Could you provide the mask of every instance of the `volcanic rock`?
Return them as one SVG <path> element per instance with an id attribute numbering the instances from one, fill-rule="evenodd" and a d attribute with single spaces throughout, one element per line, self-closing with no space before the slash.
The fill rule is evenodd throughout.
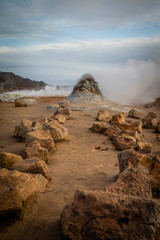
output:
<path id="1" fill-rule="evenodd" d="M 105 122 L 97 122 L 93 123 L 92 127 L 89 129 L 96 133 L 102 133 L 106 131 L 108 126 L 109 125 Z"/>
<path id="2" fill-rule="evenodd" d="M 19 162 L 23 160 L 21 156 L 15 154 L 4 152 L 0 152 L 0 166 L 1 168 L 5 168 L 10 169 L 14 163 Z"/>
<path id="3" fill-rule="evenodd" d="M 111 126 L 109 126 L 105 132 L 105 136 L 106 134 L 109 138 L 109 139 L 113 141 L 118 135 L 121 131 L 119 127 L 115 125 Z"/>
<path id="4" fill-rule="evenodd" d="M 135 109 L 131 109 L 128 114 L 128 116 L 134 118 L 142 120 L 142 114 L 136 110 Z"/>
<path id="5" fill-rule="evenodd" d="M 15 102 L 15 107 L 27 107 L 28 105 L 26 101 L 22 98 L 18 99 L 16 99 Z"/>
<path id="6" fill-rule="evenodd" d="M 63 237 L 66 239 L 75 240 L 101 240 L 108 239 L 117 240 L 121 239 L 125 240 L 132 239 L 137 240 L 141 239 L 150 240 L 155 240 L 155 235 L 156 227 L 158 227 L 160 222 L 160 205 L 159 201 L 151 199 L 132 196 L 130 195 L 112 193 L 100 191 L 76 191 L 72 205 L 67 205 L 63 210 L 61 216 L 61 221 Z"/>
<path id="7" fill-rule="evenodd" d="M 44 162 L 48 162 L 48 160 L 49 156 L 48 158 L 49 153 L 47 149 L 41 147 L 39 142 L 38 141 L 34 141 L 32 142 L 25 147 L 24 152 L 24 156 L 25 158 L 29 158 L 33 157 L 38 158 L 44 161 Z"/>
<path id="8" fill-rule="evenodd" d="M 69 97 L 66 98 L 72 102 L 76 102 L 83 101 L 91 103 L 89 102 L 99 102 L 104 101 L 106 100 L 104 96 L 102 94 L 99 88 L 98 84 L 95 80 L 91 75 L 87 73 L 87 74 L 82 75 L 82 76 L 78 82 L 74 87 L 73 91 Z"/>
<path id="9" fill-rule="evenodd" d="M 51 117 L 56 120 L 61 124 L 64 124 L 66 121 L 66 116 L 61 114 L 56 114 Z"/>
<path id="10" fill-rule="evenodd" d="M 158 156 L 152 155 L 141 154 L 136 152 L 137 151 L 130 150 L 126 150 L 121 152 L 118 154 L 119 165 L 119 169 L 121 173 L 123 171 L 128 167 L 134 167 L 143 166 L 149 169 L 151 185 L 153 194 L 157 197 L 159 197 L 160 195 L 160 159 Z"/>
<path id="11" fill-rule="evenodd" d="M 49 130 L 37 129 L 31 132 L 27 133 L 26 138 L 25 140 L 26 144 L 27 145 L 34 141 L 38 141 L 40 144 L 42 148 L 44 148 L 48 149 L 48 151 L 52 150 L 54 147 L 54 141 L 51 135 Z"/>
<path id="12" fill-rule="evenodd" d="M 108 121 L 110 119 L 110 115 L 108 111 L 104 109 L 100 110 L 97 114 L 96 120 L 99 121 Z"/>
<path id="13" fill-rule="evenodd" d="M 59 105 L 60 107 L 65 108 L 70 106 L 70 101 L 65 99 L 61 101 L 60 100 Z"/>
<path id="14" fill-rule="evenodd" d="M 41 174 L 46 178 L 48 177 L 49 173 L 48 167 L 47 166 L 45 162 L 37 158 L 29 158 L 22 161 L 18 162 L 17 162 L 14 164 L 13 164 L 11 169 L 14 170 L 16 170 L 22 172 L 34 174 Z"/>
<path id="15" fill-rule="evenodd" d="M 153 148 L 152 144 L 147 142 L 138 142 L 136 145 L 135 150 L 142 150 L 146 153 L 150 153 Z"/>
<path id="16" fill-rule="evenodd" d="M 45 130 L 49 130 L 51 135 L 55 142 L 61 141 L 65 139 L 66 139 L 67 135 L 68 137 L 68 132 L 67 128 L 63 127 L 59 124 L 58 124 L 53 121 L 54 122 L 50 122 L 44 125 L 43 127 Z"/>
<path id="17" fill-rule="evenodd" d="M 155 130 L 157 133 L 160 133 L 160 122 L 158 122 L 156 127 Z"/>
<path id="18" fill-rule="evenodd" d="M 40 174 L 32 174 L 24 173 L 14 170 L 15 171 L 10 171 L 6 169 L 1 169 L 0 172 L 0 213 L 1 219 L 5 216 L 19 216 L 25 203 L 30 197 L 39 192 L 44 192 L 47 182 L 47 180 Z"/>
<path id="19" fill-rule="evenodd" d="M 118 150 L 133 149 L 135 147 L 136 143 L 136 139 L 132 136 L 125 134 L 124 134 L 120 136 L 119 135 L 115 138 L 114 138 L 113 142 L 116 147 L 117 151 Z"/>
<path id="20" fill-rule="evenodd" d="M 152 194 L 150 180 L 149 173 L 148 169 L 142 166 L 138 166 L 140 167 L 127 168 L 121 173 L 120 173 L 116 182 L 111 184 L 106 188 L 106 192 L 111 193 L 113 193 L 122 194 L 135 196 L 143 198 L 152 198 Z"/>
<path id="21" fill-rule="evenodd" d="M 20 126 L 16 126 L 14 132 L 14 137 L 21 138 L 23 141 L 25 138 L 27 133 L 31 131 L 32 131 L 32 122 L 27 119 L 23 118 L 21 121 L 21 122 Z"/>
<path id="22" fill-rule="evenodd" d="M 157 122 L 156 117 L 157 117 L 155 113 L 151 112 L 149 112 L 147 116 L 143 119 L 143 127 L 146 128 L 153 129 L 151 128 L 155 129 L 157 125 Z"/>
<path id="23" fill-rule="evenodd" d="M 54 113 L 55 117 L 57 114 L 64 115 L 65 116 L 67 120 L 71 118 L 71 111 L 69 107 L 64 107 L 66 108 L 62 107 L 57 108 L 59 109 Z"/>

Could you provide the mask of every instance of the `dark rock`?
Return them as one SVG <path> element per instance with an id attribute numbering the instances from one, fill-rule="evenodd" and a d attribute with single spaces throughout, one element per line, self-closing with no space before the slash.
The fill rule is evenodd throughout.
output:
<path id="1" fill-rule="evenodd" d="M 151 112 L 149 112 L 147 116 L 143 119 L 143 126 L 144 128 L 155 129 L 157 125 L 157 120 L 156 119 L 157 115 L 155 113 Z"/>
<path id="2" fill-rule="evenodd" d="M 142 120 L 142 114 L 136 110 L 135 109 L 131 109 L 128 114 L 128 116 L 134 118 Z"/>

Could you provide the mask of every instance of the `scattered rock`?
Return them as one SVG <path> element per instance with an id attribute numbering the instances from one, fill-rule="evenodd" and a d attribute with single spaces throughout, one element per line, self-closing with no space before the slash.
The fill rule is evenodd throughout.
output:
<path id="1" fill-rule="evenodd" d="M 108 126 L 108 124 L 103 122 L 97 122 L 93 123 L 92 127 L 89 129 L 96 133 L 102 133 L 106 131 Z"/>
<path id="2" fill-rule="evenodd" d="M 153 148 L 152 144 L 147 142 L 138 142 L 136 145 L 135 150 L 142 150 L 146 153 L 151 153 L 151 152 Z"/>
<path id="3" fill-rule="evenodd" d="M 70 101 L 65 99 L 61 101 L 60 100 L 59 105 L 60 107 L 65 108 L 70 106 Z"/>
<path id="4" fill-rule="evenodd" d="M 48 122 L 47 118 L 45 117 L 46 118 L 41 118 L 36 120 L 32 122 L 32 127 L 34 127 L 34 129 L 39 128 L 40 128 L 44 125 L 43 124 Z"/>
<path id="5" fill-rule="evenodd" d="M 105 132 L 105 136 L 106 134 L 110 139 L 111 140 L 113 141 L 118 135 L 121 131 L 119 127 L 115 125 L 111 126 L 109 126 Z"/>
<path id="6" fill-rule="evenodd" d="M 66 139 L 67 135 L 68 137 L 68 132 L 67 128 L 63 127 L 59 124 L 58 124 L 53 121 L 54 122 L 49 122 L 48 124 L 44 125 L 44 129 L 49 129 L 51 135 L 55 142 L 61 141 L 65 139 Z"/>
<path id="7" fill-rule="evenodd" d="M 156 127 L 155 130 L 157 133 L 160 133 L 160 122 L 158 122 Z"/>
<path id="8" fill-rule="evenodd" d="M 77 240 L 100 240 L 109 239 L 116 240 L 121 239 L 125 240 L 132 239 L 136 240 L 143 239 L 148 240 L 155 239 L 155 233 L 156 229 L 159 225 L 160 219 L 160 204 L 157 200 L 147 199 L 139 197 L 129 196 L 122 194 L 120 195 L 118 194 L 100 191 L 76 191 L 72 205 L 67 205 L 63 210 L 61 216 L 61 221 L 63 237 L 66 239 Z"/>
<path id="9" fill-rule="evenodd" d="M 131 136 L 135 138 L 137 142 L 138 141 L 141 141 L 142 137 L 142 134 L 137 131 L 133 130 L 126 130 L 119 132 L 118 136 L 119 135 L 120 136 L 124 134 L 130 135 Z"/>
<path id="10" fill-rule="evenodd" d="M 125 130 L 130 130 L 137 131 L 141 133 L 142 131 L 142 124 L 141 122 L 137 122 L 129 123 L 125 121 L 125 114 L 123 113 L 119 113 L 121 114 L 117 114 L 113 116 L 111 121 L 112 125 L 115 125 L 119 127 L 122 131 Z"/>
<path id="11" fill-rule="evenodd" d="M 142 114 L 136 110 L 135 109 L 131 109 L 128 114 L 128 116 L 134 118 L 142 120 Z"/>
<path id="12" fill-rule="evenodd" d="M 149 169 L 150 174 L 150 178 L 153 195 L 160 198 L 160 159 L 158 156 L 142 154 L 135 152 L 137 151 L 130 150 L 126 150 L 122 152 L 121 151 L 118 155 L 119 165 L 120 172 L 124 171 L 127 167 L 137 167 L 141 165 Z"/>
<path id="13" fill-rule="evenodd" d="M 31 132 L 27 133 L 26 138 L 25 140 L 26 144 L 27 145 L 34 141 L 38 141 L 40 143 L 41 147 L 48 149 L 48 151 L 52 150 L 54 147 L 54 141 L 51 135 L 49 130 L 37 129 L 36 130 Z"/>
<path id="14" fill-rule="evenodd" d="M 108 111 L 104 109 L 102 110 L 100 110 L 97 115 L 96 120 L 99 121 L 109 121 L 110 117 L 110 115 Z"/>
<path id="15" fill-rule="evenodd" d="M 55 114 L 55 116 L 54 114 L 52 118 L 56 120 L 61 124 L 64 124 L 66 121 L 66 116 L 61 114 Z"/>
<path id="16" fill-rule="evenodd" d="M 28 158 L 28 159 L 18 162 L 16 162 L 16 163 L 12 165 L 12 170 L 17 170 L 17 171 L 29 173 L 34 174 L 41 174 L 46 178 L 48 178 L 49 172 L 48 168 L 45 162 L 37 158 Z"/>
<path id="17" fill-rule="evenodd" d="M 112 124 L 114 125 L 121 124 L 125 122 L 125 114 L 123 113 L 118 113 L 120 114 L 113 115 L 111 121 Z"/>
<path id="18" fill-rule="evenodd" d="M 64 115 L 65 116 L 67 120 L 71 118 L 71 111 L 69 107 L 63 108 L 64 107 L 59 107 L 58 109 L 54 114 L 54 115 L 61 114 L 59 115 Z"/>
<path id="19" fill-rule="evenodd" d="M 120 173 L 118 178 L 116 182 L 111 184 L 106 188 L 106 192 L 111 193 L 124 194 L 128 196 L 130 195 L 139 197 L 144 198 L 152 198 L 152 194 L 150 181 L 149 172 L 147 168 L 140 166 L 138 167 L 134 168 L 127 168 L 121 173 Z"/>
<path id="20" fill-rule="evenodd" d="M 41 147 L 39 142 L 38 141 L 34 141 L 30 143 L 30 145 L 29 143 L 27 147 L 25 147 L 24 152 L 24 158 L 29 158 L 33 157 L 38 158 L 44 161 L 44 162 L 48 162 L 48 160 L 49 156 L 48 158 L 49 153 L 47 149 Z"/>
<path id="21" fill-rule="evenodd" d="M 18 99 L 16 99 L 15 102 L 15 107 L 27 107 L 28 105 L 24 99 L 22 98 Z"/>
<path id="22" fill-rule="evenodd" d="M 19 162 L 23 160 L 21 156 L 15 154 L 4 152 L 0 152 L 0 166 L 1 168 L 5 168 L 10 169 L 14 163 Z"/>
<path id="23" fill-rule="evenodd" d="M 21 138 L 23 141 L 25 138 L 27 133 L 31 131 L 32 131 L 32 122 L 27 119 L 23 118 L 21 121 L 21 122 L 20 126 L 16 126 L 14 132 L 14 137 L 19 138 Z"/>
<path id="24" fill-rule="evenodd" d="M 1 169 L 0 172 L 0 211 L 1 219 L 4 215 L 4 217 L 9 216 L 20 216 L 23 207 L 25 202 L 32 196 L 36 193 L 40 192 L 44 192 L 46 187 L 47 181 L 41 174 L 32 174 L 24 173 L 14 170 L 15 171 L 10 171 L 6 169 Z"/>
<path id="25" fill-rule="evenodd" d="M 134 148 L 136 144 L 136 139 L 132 136 L 126 134 L 122 134 L 124 135 L 118 136 L 113 140 L 114 145 L 115 145 L 117 150 L 122 150 L 120 151 L 127 149 L 134 149 Z"/>
<path id="26" fill-rule="evenodd" d="M 157 122 L 156 117 L 157 117 L 155 113 L 151 112 L 149 112 L 147 116 L 143 119 L 143 126 L 144 128 L 153 129 L 151 128 L 155 129 L 157 125 Z"/>

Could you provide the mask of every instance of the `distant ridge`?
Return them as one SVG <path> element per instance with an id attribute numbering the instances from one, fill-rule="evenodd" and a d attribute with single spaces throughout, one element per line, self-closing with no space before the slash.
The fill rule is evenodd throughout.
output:
<path id="1" fill-rule="evenodd" d="M 29 80 L 31 79 L 21 77 L 11 72 L 4 72 L 0 71 L 0 93 L 16 91 L 14 90 L 38 90 L 36 91 L 43 89 L 48 85 L 42 81 L 38 82 L 40 81 Z"/>

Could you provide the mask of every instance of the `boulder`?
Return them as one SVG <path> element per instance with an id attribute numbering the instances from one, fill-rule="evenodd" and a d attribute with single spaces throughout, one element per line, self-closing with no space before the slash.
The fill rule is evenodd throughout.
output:
<path id="1" fill-rule="evenodd" d="M 141 150 L 145 152 L 143 153 L 151 153 L 151 152 L 153 148 L 152 144 L 147 142 L 138 142 L 136 145 L 135 150 Z"/>
<path id="2" fill-rule="evenodd" d="M 60 100 L 59 105 L 60 107 L 65 108 L 70 106 L 70 101 L 65 99 L 61 101 Z"/>
<path id="3" fill-rule="evenodd" d="M 43 125 L 44 124 L 48 122 L 47 118 L 45 116 L 44 118 L 36 119 L 36 120 L 32 122 L 32 126 L 34 129 L 39 128 L 41 128 Z"/>
<path id="4" fill-rule="evenodd" d="M 40 143 L 41 147 L 48 149 L 48 151 L 52 150 L 54 147 L 54 141 L 51 135 L 49 130 L 37 129 L 31 132 L 27 133 L 26 138 L 25 140 L 26 144 L 27 145 L 34 141 L 38 141 Z"/>
<path id="5" fill-rule="evenodd" d="M 109 126 L 105 132 L 105 136 L 106 134 L 110 139 L 111 140 L 113 141 L 118 135 L 121 131 L 119 127 L 115 125 L 111 126 Z"/>
<path id="6" fill-rule="evenodd" d="M 93 122 L 92 128 L 91 126 L 90 130 L 96 133 L 102 133 L 106 131 L 108 126 L 108 124 L 107 123 L 99 122 L 95 122 L 94 124 Z"/>
<path id="7" fill-rule="evenodd" d="M 67 120 L 71 118 L 71 111 L 69 107 L 64 107 L 66 108 L 62 107 L 57 108 L 59 109 L 53 114 L 55 115 L 60 114 L 65 116 Z"/>
<path id="8" fill-rule="evenodd" d="M 20 126 L 16 126 L 14 132 L 14 137 L 19 138 L 21 138 L 23 141 L 25 138 L 27 133 L 31 131 L 32 131 L 32 122 L 30 120 L 23 118 L 21 121 L 21 122 Z"/>
<path id="9" fill-rule="evenodd" d="M 156 127 L 155 130 L 157 133 L 160 133 L 160 122 L 158 122 Z"/>
<path id="10" fill-rule="evenodd" d="M 68 135 L 68 131 L 67 128 L 66 128 L 62 126 L 56 122 L 52 121 L 53 122 L 50 122 L 46 124 L 42 127 L 45 127 L 43 128 L 49 130 L 51 135 L 55 142 L 61 141 L 66 139 Z"/>
<path id="11" fill-rule="evenodd" d="M 137 131 L 133 130 L 126 130 L 119 132 L 119 134 L 117 135 L 121 136 L 125 134 L 129 135 L 135 138 L 137 142 L 138 141 L 141 141 L 142 137 L 142 134 Z"/>
<path id="12" fill-rule="evenodd" d="M 155 129 L 157 125 L 157 120 L 156 119 L 157 115 L 155 113 L 151 112 L 149 112 L 147 116 L 143 119 L 143 127 L 146 128 L 151 129 Z"/>
<path id="13" fill-rule="evenodd" d="M 114 145 L 115 145 L 117 150 L 122 150 L 120 151 L 127 149 L 134 149 L 134 148 L 136 144 L 136 139 L 132 136 L 125 134 L 124 134 L 120 136 L 118 135 L 113 141 Z"/>
<path id="14" fill-rule="evenodd" d="M 15 107 L 27 107 L 28 106 L 27 102 L 23 99 L 15 99 Z"/>
<path id="15" fill-rule="evenodd" d="M 111 121 L 112 124 L 114 125 L 121 124 L 125 122 L 125 114 L 123 113 L 118 113 L 120 114 L 113 115 Z"/>
<path id="16" fill-rule="evenodd" d="M 127 168 L 122 172 L 119 175 L 117 180 L 113 183 L 108 186 L 107 185 L 106 192 L 111 193 L 124 194 L 129 196 L 130 195 L 139 197 L 144 198 L 152 198 L 152 194 L 150 180 L 149 173 L 148 169 L 142 166 L 138 166 L 140 167 Z"/>
<path id="17" fill-rule="evenodd" d="M 46 187 L 47 181 L 41 174 L 37 174 L 33 175 L 33 174 L 24 173 L 14 170 L 15 171 L 10 171 L 6 169 L 1 169 L 0 172 L 0 213 L 1 219 L 9 215 L 10 216 L 19 216 L 26 201 L 35 194 L 39 192 L 44 192 Z"/>
<path id="18" fill-rule="evenodd" d="M 129 123 L 125 121 L 125 114 L 123 113 L 119 113 L 121 114 L 117 114 L 113 116 L 111 121 L 112 125 L 115 125 L 119 127 L 122 131 L 127 130 L 137 131 L 141 133 L 142 131 L 142 123 L 140 122 L 134 122 Z"/>
<path id="19" fill-rule="evenodd" d="M 38 141 L 34 141 L 32 142 L 25 147 L 24 152 L 24 158 L 29 158 L 33 157 L 38 158 L 44 161 L 44 162 L 48 162 L 49 154 L 48 150 L 44 148 L 41 147 L 39 142 Z"/>
<path id="20" fill-rule="evenodd" d="M 34 157 L 30 158 L 29 158 L 19 162 L 14 163 L 12 166 L 12 170 L 17 170 L 17 171 L 29 173 L 34 174 L 41 174 L 46 178 L 48 178 L 49 172 L 48 168 L 45 162 L 44 161 L 37 158 L 32 158 Z"/>
<path id="21" fill-rule="evenodd" d="M 62 234 L 65 239 L 76 240 L 102 240 L 106 239 L 119 240 L 121 239 L 126 240 L 131 239 L 138 240 L 142 239 L 149 240 L 155 240 L 155 235 L 156 229 L 159 225 L 160 221 L 160 205 L 159 201 L 151 199 L 132 196 L 130 195 L 112 193 L 100 191 L 76 191 L 72 205 L 67 205 L 63 210 L 61 216 Z"/>
<path id="22" fill-rule="evenodd" d="M 119 168 L 120 172 L 124 171 L 127 167 L 137 167 L 141 165 L 149 169 L 151 185 L 153 194 L 156 197 L 160 197 L 160 159 L 158 156 L 145 154 L 141 154 L 136 152 L 137 151 L 130 150 L 126 150 L 124 151 L 119 153 L 118 156 L 119 164 Z"/>
<path id="23" fill-rule="evenodd" d="M 128 113 L 128 116 L 134 118 L 142 120 L 142 114 L 136 110 L 135 109 L 131 109 Z"/>
<path id="24" fill-rule="evenodd" d="M 110 115 L 108 111 L 104 109 L 100 110 L 97 114 L 96 120 L 99 121 L 109 121 L 110 117 Z"/>
<path id="25" fill-rule="evenodd" d="M 55 116 L 54 114 L 52 118 L 56 120 L 61 124 L 64 124 L 66 121 L 66 116 L 61 114 L 56 114 Z"/>
<path id="26" fill-rule="evenodd" d="M 21 156 L 15 154 L 4 152 L 0 152 L 0 166 L 1 168 L 5 168 L 10 169 L 14 163 L 19 162 L 23 160 Z"/>

